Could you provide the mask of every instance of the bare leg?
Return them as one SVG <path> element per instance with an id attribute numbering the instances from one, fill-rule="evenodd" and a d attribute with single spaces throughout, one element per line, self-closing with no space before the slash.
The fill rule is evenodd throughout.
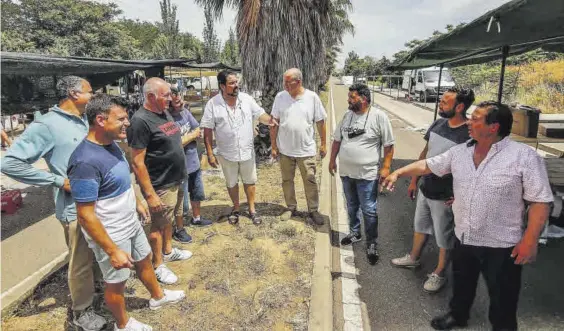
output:
<path id="1" fill-rule="evenodd" d="M 148 255 L 146 258 L 136 263 L 135 264 L 136 272 L 138 277 L 144 285 L 151 295 L 152 299 L 159 300 L 163 298 L 164 294 L 162 289 L 158 283 L 154 270 L 151 264 L 151 255 Z"/>
<path id="2" fill-rule="evenodd" d="M 249 207 L 249 212 L 251 213 L 255 213 L 255 188 L 256 188 L 255 184 L 249 184 L 251 185 L 244 184 L 244 189 Z"/>
<path id="3" fill-rule="evenodd" d="M 152 252 L 153 258 L 152 257 L 153 263 L 153 267 L 157 267 L 164 263 L 163 262 L 162 252 L 163 244 L 162 232 L 157 226 L 152 226 L 151 231 L 148 237 Z"/>
<path id="4" fill-rule="evenodd" d="M 427 234 L 422 233 L 414 232 L 413 243 L 412 249 L 410 255 L 413 261 L 418 260 L 421 254 L 421 251 L 427 239 Z"/>
<path id="5" fill-rule="evenodd" d="M 449 251 L 446 249 L 440 248 L 439 251 L 439 255 L 438 264 L 434 272 L 436 274 L 442 277 L 448 264 L 449 260 Z"/>
<path id="6" fill-rule="evenodd" d="M 230 188 L 228 188 L 228 192 L 231 199 L 233 203 L 233 207 L 235 211 L 239 211 L 240 206 L 239 195 L 239 186 L 237 183 L 234 187 Z"/>
<path id="7" fill-rule="evenodd" d="M 106 283 L 104 296 L 108 308 L 111 312 L 116 321 L 118 328 L 123 329 L 126 325 L 129 319 L 129 317 L 126 311 L 124 295 L 125 286 L 126 282 L 119 283 L 112 284 Z"/>
<path id="8" fill-rule="evenodd" d="M 200 206 L 201 208 L 201 202 L 199 201 L 191 201 L 192 213 L 194 218 L 201 216 L 201 211 Z"/>
<path id="9" fill-rule="evenodd" d="M 163 254 L 170 254 L 172 251 L 172 224 L 168 223 L 169 224 L 166 224 L 162 232 L 163 238 L 163 244 L 162 248 L 163 250 Z M 181 220 L 182 216 L 177 216 L 176 219 L 177 223 L 179 218 L 180 218 Z"/>
<path id="10" fill-rule="evenodd" d="M 184 228 L 184 217 L 182 216 L 177 216 L 176 218 L 175 216 L 176 230 L 180 230 Z"/>

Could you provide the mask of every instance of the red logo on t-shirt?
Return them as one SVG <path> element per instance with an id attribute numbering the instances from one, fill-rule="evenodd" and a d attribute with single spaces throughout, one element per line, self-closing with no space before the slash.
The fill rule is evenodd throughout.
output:
<path id="1" fill-rule="evenodd" d="M 159 127 L 162 131 L 164 133 L 168 136 L 171 136 L 179 132 L 180 130 L 180 128 L 173 122 L 168 122 L 166 123 L 159 126 Z"/>

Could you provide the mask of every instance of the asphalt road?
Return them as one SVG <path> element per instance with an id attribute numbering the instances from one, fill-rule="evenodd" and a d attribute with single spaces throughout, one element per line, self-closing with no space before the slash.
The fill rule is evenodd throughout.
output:
<path id="1" fill-rule="evenodd" d="M 380 262 L 374 266 L 369 265 L 366 256 L 364 242 L 356 243 L 354 249 L 356 266 L 360 272 L 357 278 L 360 286 L 359 295 L 361 300 L 365 305 L 371 330 L 430 330 L 429 322 L 433 316 L 445 313 L 451 293 L 450 283 L 442 292 L 432 295 L 426 293 L 421 289 L 427 274 L 434 270 L 438 250 L 431 237 L 421 257 L 423 266 L 416 271 L 391 267 L 390 259 L 405 255 L 410 249 L 413 231 L 413 217 L 415 205 L 407 196 L 408 179 L 401 179 L 394 192 L 379 196 L 379 244 Z M 538 262 L 524 268 L 518 316 L 520 330 L 564 330 L 564 244 L 564 240 L 551 240 L 548 245 L 540 248 Z M 405 122 L 391 116 L 396 141 L 393 168 L 398 168 L 415 160 L 424 146 L 423 134 L 406 129 Z M 483 280 L 480 280 L 477 296 L 472 309 L 468 330 L 489 330 L 490 326 L 487 317 L 489 301 Z M 341 119 L 347 108 L 346 102 L 348 87 L 341 85 L 333 85 L 334 99 L 337 123 Z"/>

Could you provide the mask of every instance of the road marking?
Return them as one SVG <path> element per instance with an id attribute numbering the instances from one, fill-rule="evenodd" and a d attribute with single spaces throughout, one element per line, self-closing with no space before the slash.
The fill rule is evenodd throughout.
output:
<path id="1" fill-rule="evenodd" d="M 348 330 L 363 331 L 361 302 L 358 291 L 360 287 L 356 278 L 358 272 L 354 262 L 354 252 L 351 246 L 341 246 L 339 250 L 340 254 L 340 267 L 341 273 L 345 274 L 354 275 L 354 278 L 340 276 L 342 292 L 342 300 L 344 324 L 343 330 L 348 331 Z M 339 232 L 339 243 L 349 232 L 348 218 L 344 202 L 344 194 L 341 180 L 339 180 L 338 169 L 337 167 L 337 174 L 335 174 L 337 210 L 337 229 Z M 330 83 L 331 120 L 331 132 L 334 133 L 336 125 L 335 111 L 333 93 L 333 85 Z"/>

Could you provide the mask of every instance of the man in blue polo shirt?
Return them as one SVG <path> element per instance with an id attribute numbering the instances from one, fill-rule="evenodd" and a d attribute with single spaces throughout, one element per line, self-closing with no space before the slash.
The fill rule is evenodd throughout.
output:
<path id="1" fill-rule="evenodd" d="M 92 95 L 92 88 L 88 81 L 76 76 L 66 76 L 59 79 L 56 86 L 60 104 L 53 106 L 48 113 L 35 120 L 13 144 L 6 154 L 1 163 L 1 169 L 2 173 L 20 182 L 32 185 L 53 187 L 56 207 L 56 217 L 63 227 L 69 252 L 68 284 L 72 302 L 73 318 L 72 323 L 87 330 L 100 330 L 106 323 L 105 319 L 93 312 L 92 307 L 94 292 L 94 276 L 93 267 L 94 259 L 91 251 L 88 247 L 78 224 L 76 208 L 70 192 L 69 181 L 66 177 L 69 157 L 76 147 L 86 136 L 89 126 L 84 113 L 86 105 Z M 43 157 L 49 167 L 49 171 L 34 168 L 32 164 Z"/>
<path id="2" fill-rule="evenodd" d="M 164 290 L 159 286 L 151 260 L 151 248 L 139 219 L 138 213 L 144 218 L 149 218 L 149 211 L 136 197 L 132 185 L 128 163 L 123 152 L 114 141 L 126 138 L 126 129 L 129 125 L 125 100 L 102 94 L 93 97 L 86 109 L 90 129 L 88 135 L 78 146 L 70 157 L 68 171 L 72 194 L 77 206 L 79 221 L 89 246 L 93 251 L 106 283 L 105 294 L 105 301 L 116 321 L 114 330 L 152 330 L 152 328 L 128 316 L 125 307 L 124 291 L 126 282 L 130 275 L 130 268 L 135 266 L 138 277 L 150 293 L 149 308 L 153 310 L 160 309 L 163 305 L 180 301 L 185 297 L 184 291 L 174 291 Z"/>

